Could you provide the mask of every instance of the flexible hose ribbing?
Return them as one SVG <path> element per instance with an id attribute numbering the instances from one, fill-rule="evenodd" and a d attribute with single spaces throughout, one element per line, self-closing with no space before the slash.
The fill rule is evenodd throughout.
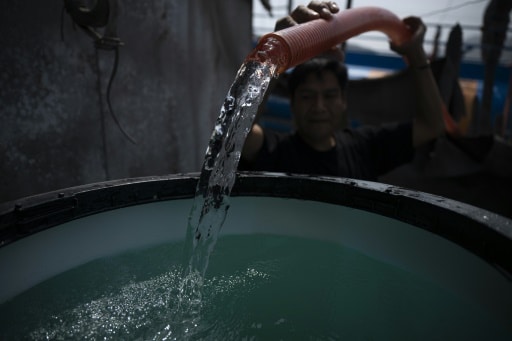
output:
<path id="1" fill-rule="evenodd" d="M 406 25 L 394 14 L 387 10 L 376 7 L 360 7 L 342 11 L 333 15 L 333 18 L 329 20 L 319 19 L 311 21 L 282 30 L 264 35 L 259 41 L 256 51 L 264 50 L 264 45 L 270 42 L 279 45 L 270 51 L 267 58 L 278 65 L 278 74 L 317 55 L 328 50 L 334 46 L 362 33 L 370 31 L 379 31 L 387 35 L 392 42 L 398 45 L 410 40 L 411 34 Z M 248 59 L 262 59 L 252 54 Z"/>

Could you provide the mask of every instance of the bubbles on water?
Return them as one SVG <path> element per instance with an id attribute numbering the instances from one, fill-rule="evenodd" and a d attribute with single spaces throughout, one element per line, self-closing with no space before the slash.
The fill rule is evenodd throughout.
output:
<path id="1" fill-rule="evenodd" d="M 269 276 L 262 271 L 249 268 L 244 272 L 232 275 L 218 276 L 207 280 L 198 274 L 190 274 L 185 280 L 181 276 L 181 269 L 175 267 L 171 271 L 142 282 L 126 284 L 118 292 L 95 299 L 50 317 L 39 327 L 29 333 L 29 338 L 34 340 L 53 339 L 111 340 L 115 339 L 180 340 L 203 333 L 212 327 L 212 321 L 202 321 L 199 312 L 205 305 L 210 305 L 211 301 L 229 297 L 235 293 L 243 293 L 258 285 L 262 280 L 266 280 Z"/>
<path id="2" fill-rule="evenodd" d="M 282 318 L 278 319 L 274 324 L 274 325 L 278 325 L 282 324 L 286 322 L 286 319 Z"/>
<path id="3" fill-rule="evenodd" d="M 30 333 L 31 339 L 81 339 L 88 340 L 103 339 L 130 338 L 130 335 L 146 335 L 146 331 L 150 329 L 156 322 L 168 320 L 168 307 L 175 303 L 170 291 L 161 288 L 174 288 L 179 282 L 179 272 L 175 270 L 147 281 L 128 284 L 120 289 L 117 293 L 98 298 L 80 305 L 72 309 L 53 316 L 41 327 Z"/>
<path id="4" fill-rule="evenodd" d="M 241 105 L 244 106 L 251 106 L 254 104 L 253 101 L 258 99 L 259 98 L 260 90 L 257 86 L 250 84 L 247 89 L 247 92 L 243 102 Z"/>

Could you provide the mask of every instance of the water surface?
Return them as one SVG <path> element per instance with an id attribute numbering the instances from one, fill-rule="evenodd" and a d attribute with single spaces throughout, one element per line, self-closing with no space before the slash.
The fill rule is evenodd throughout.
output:
<path id="1" fill-rule="evenodd" d="M 355 340 L 385 339 L 444 340 L 507 340 L 506 330 L 490 317 L 485 310 L 418 276 L 334 243 L 300 238 L 265 235 L 220 237 L 211 257 L 211 261 L 204 278 L 202 310 L 196 326 L 184 338 L 192 340 L 210 339 L 229 340 L 253 339 L 258 340 L 280 339 L 287 340 L 307 339 L 324 340 L 346 339 Z M 178 299 L 176 288 L 180 285 L 183 268 L 180 260 L 184 243 L 172 243 L 94 261 L 61 274 L 25 292 L 0 307 L 0 340 L 27 339 L 98 339 L 113 340 L 118 339 L 147 340 L 173 338 L 172 329 L 179 330 L 180 326 L 169 324 Z"/>

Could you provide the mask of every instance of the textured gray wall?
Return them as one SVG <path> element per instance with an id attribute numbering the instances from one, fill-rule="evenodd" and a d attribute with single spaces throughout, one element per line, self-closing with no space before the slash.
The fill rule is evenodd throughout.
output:
<path id="1" fill-rule="evenodd" d="M 124 137 L 108 113 L 105 101 L 105 93 L 113 62 L 114 52 L 95 49 L 91 38 L 78 28 L 74 28 L 70 17 L 66 12 L 62 19 L 64 40 L 60 36 L 62 1 L 35 1 L 1 0 L 0 8 L 0 202 L 67 187 L 112 179 L 195 171 L 199 171 L 210 134 L 224 98 L 240 64 L 251 49 L 251 0 L 245 0 L 151 0 L 120 0 L 121 12 L 118 22 L 118 35 L 125 44 L 121 49 L 118 70 L 111 91 L 112 106 L 122 125 L 138 143 L 133 144 Z"/>

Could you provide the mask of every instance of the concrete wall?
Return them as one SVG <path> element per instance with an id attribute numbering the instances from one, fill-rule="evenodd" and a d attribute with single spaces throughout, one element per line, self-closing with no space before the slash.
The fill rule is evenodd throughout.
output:
<path id="1" fill-rule="evenodd" d="M 121 47 L 118 69 L 111 89 L 111 101 L 114 112 L 124 128 L 138 143 L 133 145 L 116 126 L 106 107 L 105 94 L 113 63 L 114 52 L 94 49 L 93 39 L 74 26 L 67 12 L 61 17 L 64 1 L 34 1 L 2 0 L 0 7 L 0 202 L 67 187 L 112 179 L 195 171 L 200 170 L 206 146 L 221 105 L 240 65 L 251 48 L 251 0 L 151 0 L 120 0 L 121 11 L 118 23 L 118 34 L 125 45 Z M 61 39 L 61 23 L 65 39 Z"/>

